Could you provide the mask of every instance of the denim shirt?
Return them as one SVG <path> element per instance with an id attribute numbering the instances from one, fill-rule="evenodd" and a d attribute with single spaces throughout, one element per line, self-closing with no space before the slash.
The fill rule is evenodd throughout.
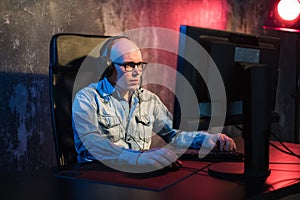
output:
<path id="1" fill-rule="evenodd" d="M 208 133 L 196 131 L 194 132 L 187 132 L 176 130 L 172 128 L 172 117 L 166 107 L 161 101 L 157 95 L 145 89 L 141 88 L 137 89 L 132 95 L 130 103 L 121 98 L 118 92 L 110 83 L 105 77 L 97 83 L 93 83 L 79 91 L 74 98 L 72 109 L 72 124 L 74 132 L 74 141 L 76 150 L 78 153 L 78 163 L 96 160 L 117 162 L 120 164 L 124 163 L 133 164 L 139 153 L 143 150 L 149 150 L 153 134 L 158 134 L 168 143 L 172 143 L 176 148 L 180 147 L 185 148 L 189 146 L 196 148 L 200 147 Z"/>

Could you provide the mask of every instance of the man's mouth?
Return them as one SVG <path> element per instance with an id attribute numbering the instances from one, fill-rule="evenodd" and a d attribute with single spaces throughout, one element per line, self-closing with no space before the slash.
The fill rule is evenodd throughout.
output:
<path id="1" fill-rule="evenodd" d="M 129 83 L 134 84 L 139 84 L 139 80 L 130 80 Z"/>

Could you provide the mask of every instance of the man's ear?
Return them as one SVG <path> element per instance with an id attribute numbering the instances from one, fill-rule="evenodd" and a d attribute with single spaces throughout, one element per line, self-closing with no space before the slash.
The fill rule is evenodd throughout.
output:
<path id="1" fill-rule="evenodd" d="M 110 67 L 109 71 L 107 75 L 108 75 L 107 77 L 110 82 L 113 86 L 115 86 L 117 81 L 117 74 L 115 66 L 112 64 Z"/>

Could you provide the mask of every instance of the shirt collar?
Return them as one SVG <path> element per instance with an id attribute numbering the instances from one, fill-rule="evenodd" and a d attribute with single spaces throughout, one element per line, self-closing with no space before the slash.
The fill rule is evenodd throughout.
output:
<path id="1" fill-rule="evenodd" d="M 97 85 L 97 89 L 101 97 L 106 101 L 110 100 L 109 99 L 109 96 L 113 93 L 114 93 L 116 89 L 113 86 L 108 80 L 105 76 L 101 81 L 99 81 Z"/>
<path id="2" fill-rule="evenodd" d="M 97 85 L 97 89 L 100 95 L 105 101 L 106 102 L 108 102 L 110 97 L 113 93 L 118 92 L 115 88 L 109 81 L 105 76 L 101 81 L 99 81 Z M 134 101 L 132 102 L 139 102 L 139 94 L 141 89 L 137 89 L 133 94 L 132 98 L 133 98 Z M 118 95 L 119 97 L 119 94 L 115 94 Z"/>

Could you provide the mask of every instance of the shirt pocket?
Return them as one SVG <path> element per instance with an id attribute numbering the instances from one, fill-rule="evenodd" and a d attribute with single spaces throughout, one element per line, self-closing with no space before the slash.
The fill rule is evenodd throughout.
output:
<path id="1" fill-rule="evenodd" d="M 98 117 L 98 121 L 100 125 L 100 127 L 103 131 L 104 135 L 109 139 L 114 142 L 116 142 L 120 140 L 120 135 L 121 133 L 120 128 L 121 124 L 120 124 L 119 120 L 112 116 L 104 115 L 106 116 L 100 115 Z"/>
<path id="2" fill-rule="evenodd" d="M 135 116 L 137 124 L 137 132 L 139 136 L 139 139 L 144 141 L 148 143 L 151 139 L 152 135 L 153 123 L 154 120 L 148 115 L 144 115 L 140 116 L 138 115 L 136 116 Z"/>

